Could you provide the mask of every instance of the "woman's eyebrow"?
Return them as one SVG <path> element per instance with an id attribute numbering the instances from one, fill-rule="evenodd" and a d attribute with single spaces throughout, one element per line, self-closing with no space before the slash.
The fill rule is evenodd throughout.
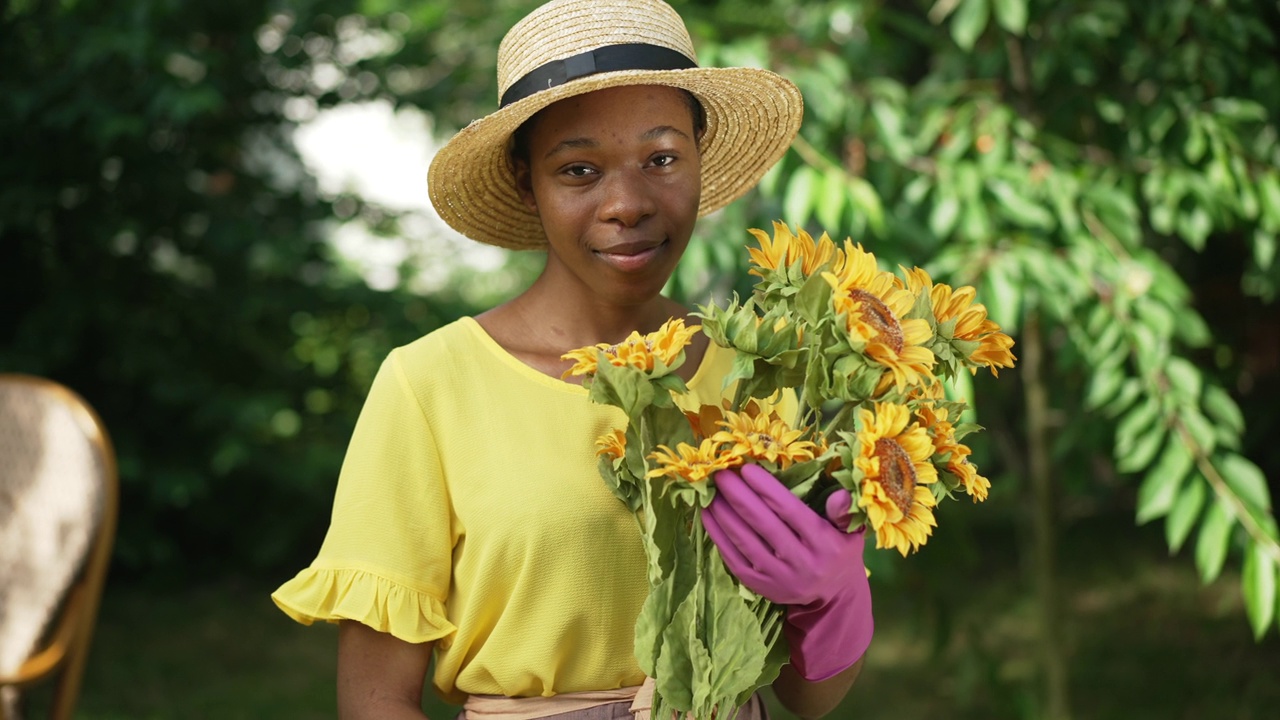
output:
<path id="1" fill-rule="evenodd" d="M 667 125 L 661 125 L 653 128 L 647 131 L 640 136 L 640 140 L 652 140 L 657 139 L 665 134 L 672 133 L 676 134 L 688 140 L 692 140 L 688 134 L 673 126 Z"/>
<path id="2" fill-rule="evenodd" d="M 544 159 L 549 158 L 559 152 L 570 149 L 593 149 L 601 146 L 598 141 L 588 137 L 578 137 L 565 139 L 556 144 L 544 155 Z M 665 135 L 673 133 L 688 140 L 692 140 L 688 134 L 678 128 L 668 125 L 661 125 L 652 128 L 641 134 L 639 139 L 643 141 L 650 141 L 655 140 Z"/>
<path id="3" fill-rule="evenodd" d="M 563 150 L 570 149 L 589 149 L 599 147 L 600 143 L 593 139 L 584 137 L 566 139 L 556 144 L 544 155 L 544 159 L 549 157 Z"/>

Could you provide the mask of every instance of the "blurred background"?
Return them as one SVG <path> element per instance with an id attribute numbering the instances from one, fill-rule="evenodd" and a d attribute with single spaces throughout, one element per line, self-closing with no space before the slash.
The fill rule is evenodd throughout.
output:
<path id="1" fill-rule="evenodd" d="M 1280 48 L 1280 4 L 1272 0 L 678 0 L 704 65 L 768 66 L 794 80 L 806 96 L 806 122 L 793 149 L 752 195 L 703 220 L 669 291 L 692 304 L 747 291 L 745 231 L 778 220 L 862 242 L 890 268 L 920 265 L 951 285 L 975 284 L 992 315 L 1017 341 L 1018 368 L 959 387 L 975 404 L 975 458 L 993 485 L 989 502 L 946 506 L 929 545 L 908 559 L 878 551 L 870 557 L 878 629 L 863 678 L 834 718 L 1264 718 L 1280 707 L 1279 546 L 1271 501 L 1280 483 L 1280 260 Z M 496 107 L 495 50 L 504 31 L 537 3 L 422 0 L 0 0 L 0 369 L 52 377 L 79 392 L 101 413 L 118 453 L 123 499 L 114 559 L 77 716 L 87 718 L 332 718 L 335 628 L 296 626 L 272 606 L 267 594 L 311 559 L 325 531 L 336 476 L 354 420 L 379 362 L 391 348 L 512 296 L 538 272 L 541 257 L 480 247 L 450 233 L 429 208 L 425 178 L 432 150 L 461 126 Z M 456 712 L 429 699 L 432 719 Z"/>

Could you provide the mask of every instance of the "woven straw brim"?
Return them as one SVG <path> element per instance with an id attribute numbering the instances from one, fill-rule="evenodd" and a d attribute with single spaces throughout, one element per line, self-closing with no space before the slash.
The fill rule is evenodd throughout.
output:
<path id="1" fill-rule="evenodd" d="M 453 229 L 476 241 L 513 249 L 539 249 L 547 244 L 539 218 L 519 198 L 507 154 L 510 135 L 536 112 L 559 100 L 605 88 L 630 85 L 664 85 L 688 90 L 702 103 L 708 122 L 701 142 L 702 182 L 699 217 L 721 208 L 749 191 L 785 153 L 799 129 L 803 115 L 803 99 L 794 84 L 771 71 L 749 68 L 699 68 L 680 70 L 608 72 L 594 75 L 536 93 L 474 122 L 455 135 L 435 156 L 428 171 L 429 196 L 438 213 Z"/>

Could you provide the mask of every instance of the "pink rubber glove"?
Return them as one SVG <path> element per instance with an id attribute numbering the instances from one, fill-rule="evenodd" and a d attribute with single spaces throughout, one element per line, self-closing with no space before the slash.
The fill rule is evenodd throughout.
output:
<path id="1" fill-rule="evenodd" d="M 727 567 L 747 588 L 773 602 L 787 605 L 784 630 L 789 643 L 792 663 L 806 681 L 826 680 L 853 665 L 864 653 L 874 635 L 871 598 L 862 557 L 864 542 L 863 532 L 849 533 L 835 526 L 841 522 L 846 529 L 851 501 L 848 491 L 839 491 L 827 500 L 828 518 L 821 517 L 796 497 L 771 474 L 757 465 L 746 465 L 738 472 L 726 470 L 715 474 L 717 495 L 701 515 L 705 529 L 720 551 Z"/>

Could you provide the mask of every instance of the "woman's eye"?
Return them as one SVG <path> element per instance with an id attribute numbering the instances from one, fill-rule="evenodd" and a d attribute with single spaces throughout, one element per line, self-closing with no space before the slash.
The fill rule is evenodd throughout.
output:
<path id="1" fill-rule="evenodd" d="M 571 177 L 580 178 L 588 176 L 592 171 L 590 167 L 581 165 L 573 165 L 575 166 L 570 166 L 564 170 L 565 174 Z"/>
<path id="2" fill-rule="evenodd" d="M 659 167 L 665 167 L 674 163 L 676 159 L 674 155 L 663 154 L 655 156 L 653 160 L 653 164 Z"/>

